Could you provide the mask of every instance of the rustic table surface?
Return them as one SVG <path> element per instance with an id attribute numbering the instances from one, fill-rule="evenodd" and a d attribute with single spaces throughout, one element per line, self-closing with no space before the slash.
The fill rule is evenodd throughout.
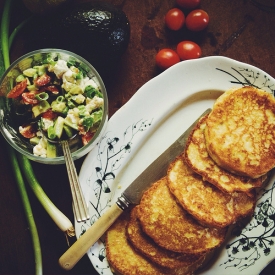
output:
<path id="1" fill-rule="evenodd" d="M 142 85 L 160 73 L 155 64 L 155 56 L 159 49 L 166 47 L 175 48 L 178 41 L 192 39 L 201 46 L 203 56 L 221 55 L 256 66 L 275 77 L 275 0 L 201 0 L 201 8 L 207 11 L 210 17 L 210 23 L 208 27 L 203 33 L 189 37 L 184 33 L 174 34 L 166 29 L 164 25 L 164 15 L 171 8 L 175 6 L 175 0 L 107 0 L 123 10 L 128 17 L 131 27 L 131 36 L 128 48 L 121 60 L 115 73 L 104 80 L 107 88 L 109 99 L 109 115 L 111 116 L 131 98 Z M 34 261 L 31 237 L 18 190 L 8 159 L 6 151 L 7 143 L 1 135 L 0 140 L 0 274 L 34 274 Z M 65 236 L 52 221 L 27 186 L 28 193 L 41 242 L 44 274 L 97 274 L 86 254 L 71 271 L 65 271 L 59 267 L 58 260 L 68 247 Z M 59 209 L 73 221 L 73 216 L 71 204 L 71 196 L 68 183 L 65 165 L 51 166 L 33 163 L 35 173 L 45 191 Z M 13 7 L 11 22 L 11 29 L 30 14 L 20 0 Z M 24 43 L 25 36 L 18 34 L 11 50 L 11 62 L 29 50 Z M 271 263 L 261 274 L 275 274 L 275 263 Z M 79 172 L 84 158 L 75 162 Z M 3 10 L 4 0 L 0 0 L 0 12 Z M 75 241 L 74 237 L 69 240 L 71 244 Z"/>

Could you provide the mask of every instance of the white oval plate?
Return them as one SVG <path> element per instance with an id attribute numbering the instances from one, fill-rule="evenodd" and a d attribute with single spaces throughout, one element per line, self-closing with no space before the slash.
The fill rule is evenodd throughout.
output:
<path id="1" fill-rule="evenodd" d="M 272 94 L 275 90 L 275 79 L 256 67 L 224 57 L 216 56 L 181 62 L 165 71 L 142 86 L 130 100 L 110 118 L 105 134 L 97 145 L 87 156 L 82 166 L 79 177 L 82 188 L 89 206 L 89 211 L 92 218 L 89 221 L 75 224 L 76 234 L 78 238 L 114 203 L 124 189 L 161 153 L 181 135 L 207 108 L 211 107 L 219 95 L 229 88 L 250 85 L 263 89 Z M 274 177 L 272 176 L 266 188 L 259 192 L 257 204 L 253 218 L 242 231 L 233 228 L 230 233 L 230 237 L 220 249 L 208 269 L 200 272 L 200 274 L 251 274 L 257 274 L 274 258 L 275 214 L 275 203 L 273 199 Z M 94 267 L 99 274 L 108 275 L 112 274 L 106 258 L 104 242 L 104 237 L 89 249 L 88 255 Z"/>

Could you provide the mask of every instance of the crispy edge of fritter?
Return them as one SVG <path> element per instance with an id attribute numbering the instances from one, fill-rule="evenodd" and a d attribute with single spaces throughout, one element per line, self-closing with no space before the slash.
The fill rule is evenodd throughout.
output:
<path id="1" fill-rule="evenodd" d="M 235 192 L 231 194 L 223 192 L 210 183 L 203 181 L 202 177 L 194 172 L 185 162 L 182 157 L 178 157 L 169 167 L 167 175 L 169 189 L 173 193 L 177 200 L 183 208 L 203 225 L 211 227 L 224 228 L 229 226 L 235 223 L 239 220 L 247 216 L 251 216 L 254 212 L 256 197 L 247 196 L 247 194 L 242 192 Z M 246 206 L 246 212 L 242 212 L 238 209 Z M 190 194 L 189 192 L 193 192 L 192 187 L 196 189 L 195 193 Z M 186 199 L 188 198 L 193 200 L 191 201 Z M 218 200 L 222 200 L 220 204 Z M 220 215 L 220 219 L 218 219 L 218 215 Z"/>
<path id="2" fill-rule="evenodd" d="M 130 221 L 128 223 L 126 232 L 128 239 L 135 249 L 143 255 L 148 258 L 152 261 L 161 266 L 168 269 L 169 273 L 178 274 L 189 274 L 194 271 L 201 266 L 204 261 L 206 257 L 206 254 L 199 255 L 185 254 L 173 252 L 163 248 L 158 245 L 147 235 L 142 231 L 141 226 L 139 222 L 137 213 L 138 209 L 138 205 L 132 209 L 130 217 Z"/>
<path id="3" fill-rule="evenodd" d="M 106 232 L 105 246 L 106 248 L 106 256 L 111 269 L 115 274 L 130 275 L 163 275 L 167 274 L 166 270 L 162 269 L 146 259 L 142 255 L 132 248 L 127 239 L 126 232 L 126 227 L 128 222 L 130 218 L 130 211 L 125 210 L 122 214 Z M 113 242 L 114 234 L 115 236 L 115 242 Z"/>
<path id="4" fill-rule="evenodd" d="M 262 186 L 266 175 L 262 177 L 255 179 L 234 174 L 224 169 L 217 164 L 210 156 L 206 148 L 204 133 L 204 128 L 205 128 L 208 115 L 201 118 L 195 127 L 192 131 L 189 136 L 182 156 L 189 167 L 197 173 L 201 175 L 205 181 L 207 181 L 211 183 L 221 190 L 225 192 L 231 193 L 236 191 L 245 192 L 250 196 L 250 192 L 254 189 Z M 191 149 L 194 154 L 194 150 L 199 159 L 195 162 L 192 153 L 191 157 Z M 204 169 L 199 167 L 203 166 L 202 165 L 204 162 Z"/>
<path id="5" fill-rule="evenodd" d="M 262 176 L 275 167 L 275 145 L 273 141 L 275 138 L 274 124 L 270 123 L 262 123 L 256 127 L 257 122 L 257 118 L 262 117 L 268 122 L 270 118 L 267 119 L 267 113 L 273 114 L 273 122 L 275 115 L 275 100 L 273 96 L 267 92 L 254 87 L 247 86 L 237 89 L 230 89 L 223 94 L 217 99 L 209 116 L 205 130 L 206 147 L 208 152 L 211 157 L 218 165 L 231 172 L 243 176 L 247 176 L 253 178 L 257 178 Z M 245 125 L 246 130 L 253 135 L 253 142 L 256 135 L 255 130 L 264 127 L 261 131 L 261 136 L 259 137 L 257 142 L 261 141 L 260 152 L 255 151 L 248 153 L 244 146 L 240 145 L 235 142 L 233 146 L 221 148 L 216 144 L 227 144 L 225 139 L 225 135 L 216 134 L 217 126 L 222 124 L 219 122 L 228 123 L 228 118 L 238 117 L 233 122 L 237 125 L 239 121 L 248 117 L 248 112 L 243 110 L 253 107 L 252 106 L 256 102 L 259 107 L 253 109 L 262 113 L 262 116 L 258 115 L 253 117 L 251 116 L 252 125 Z M 239 104 L 250 99 L 251 104 L 247 105 L 243 104 L 242 108 L 234 109 L 236 105 L 231 103 L 237 98 Z M 235 105 L 233 106 L 229 116 L 229 107 Z M 268 130 L 267 125 L 272 128 Z M 240 161 L 241 157 L 245 161 Z M 228 139 L 229 135 L 228 133 L 226 139 Z M 255 149 L 260 146 L 254 146 Z M 235 153 L 231 153 L 233 149 Z M 240 157 L 235 157 L 236 154 Z M 264 104 L 265 108 L 262 107 Z"/>
<path id="6" fill-rule="evenodd" d="M 168 187 L 166 176 L 160 180 L 154 183 L 144 194 L 141 200 L 140 206 L 138 210 L 138 217 L 143 231 L 155 241 L 160 246 L 172 251 L 190 254 L 199 254 L 208 252 L 220 246 L 224 240 L 227 232 L 227 228 L 212 228 L 202 225 L 191 215 L 180 206 L 171 192 Z M 158 200 L 158 205 L 152 205 L 152 200 L 154 203 L 152 196 L 157 196 L 156 191 L 161 192 L 162 203 Z M 172 209 L 177 214 L 172 215 Z M 167 219 L 172 219 L 174 215 L 175 220 L 164 220 Z M 164 224 L 169 223 L 169 228 Z M 167 206 L 171 210 L 167 212 Z M 158 217 L 161 213 L 162 217 Z M 183 231 L 187 229 L 189 231 Z"/>

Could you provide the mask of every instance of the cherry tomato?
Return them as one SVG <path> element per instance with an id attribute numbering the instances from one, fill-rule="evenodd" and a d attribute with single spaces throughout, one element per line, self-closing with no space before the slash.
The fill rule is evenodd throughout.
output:
<path id="1" fill-rule="evenodd" d="M 200 3 L 200 0 L 176 0 L 176 3 L 181 7 L 187 9 L 193 9 L 197 7 Z"/>
<path id="2" fill-rule="evenodd" d="M 180 59 L 178 55 L 174 50 L 165 48 L 165 49 L 160 50 L 157 54 L 155 59 L 156 61 L 157 66 L 163 70 L 164 70 L 170 67 L 179 62 L 180 62 Z"/>
<path id="3" fill-rule="evenodd" d="M 34 97 L 39 93 L 37 92 L 24 92 L 26 93 L 22 93 L 22 97 L 23 101 L 25 104 L 29 104 L 33 105 L 38 103 L 38 100 Z"/>
<path id="4" fill-rule="evenodd" d="M 95 134 L 88 131 L 86 134 L 82 135 L 81 136 L 82 142 L 84 146 L 89 143 L 89 142 L 93 137 L 94 135 Z"/>
<path id="5" fill-rule="evenodd" d="M 19 131 L 22 136 L 26 138 L 30 138 L 28 139 L 35 137 L 36 133 L 36 127 L 32 124 L 28 124 L 30 125 L 26 125 L 19 127 Z"/>
<path id="6" fill-rule="evenodd" d="M 52 92 L 54 94 L 59 94 L 59 92 L 58 88 L 54 85 L 48 85 L 50 86 L 46 86 L 45 89 L 46 90 Z"/>
<path id="7" fill-rule="evenodd" d="M 168 11 L 165 16 L 165 23 L 168 28 L 175 31 L 181 29 L 184 24 L 185 20 L 185 16 L 183 12 L 179 9 L 177 8 L 173 8 Z"/>
<path id="8" fill-rule="evenodd" d="M 42 113 L 42 114 L 41 116 L 46 119 L 53 120 L 58 117 L 57 113 L 53 112 L 52 109 L 48 109 L 46 112 Z"/>
<path id="9" fill-rule="evenodd" d="M 200 31 L 204 29 L 208 26 L 209 22 L 209 15 L 204 10 L 199 9 L 195 10 L 194 10 L 189 13 L 186 18 L 186 28 L 192 31 Z"/>
<path id="10" fill-rule="evenodd" d="M 23 93 L 27 86 L 27 79 L 24 80 L 19 83 L 14 87 L 13 88 L 7 95 L 8 98 L 15 98 L 19 96 Z"/>
<path id="11" fill-rule="evenodd" d="M 181 60 L 186 60 L 199 58 L 201 55 L 201 49 L 199 45 L 192 41 L 182 41 L 177 45 L 177 49 L 176 50 Z"/>
<path id="12" fill-rule="evenodd" d="M 51 80 L 50 76 L 46 74 L 42 74 L 44 75 L 39 76 L 34 82 L 36 86 L 43 86 L 49 84 Z"/>

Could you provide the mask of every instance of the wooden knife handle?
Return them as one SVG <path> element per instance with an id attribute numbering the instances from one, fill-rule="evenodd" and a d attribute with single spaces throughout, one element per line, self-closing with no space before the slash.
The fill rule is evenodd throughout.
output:
<path id="1" fill-rule="evenodd" d="M 89 249 L 107 230 L 122 213 L 123 211 L 116 203 L 111 206 L 109 210 L 104 213 L 81 237 L 59 258 L 59 263 L 62 268 L 66 270 L 71 270 L 75 265 L 85 254 Z"/>

